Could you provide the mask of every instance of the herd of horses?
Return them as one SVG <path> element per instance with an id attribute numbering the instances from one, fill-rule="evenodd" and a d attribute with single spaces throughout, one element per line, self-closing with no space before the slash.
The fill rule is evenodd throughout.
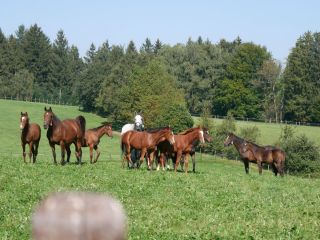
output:
<path id="1" fill-rule="evenodd" d="M 128 166 L 133 166 L 133 156 L 138 156 L 137 165 L 139 168 L 146 158 L 148 168 L 152 171 L 154 158 L 158 160 L 158 170 L 160 165 L 164 171 L 165 165 L 169 166 L 168 159 L 171 158 L 174 164 L 174 169 L 176 172 L 179 164 L 183 159 L 185 169 L 185 173 L 188 173 L 188 163 L 190 156 L 193 164 L 193 172 L 195 172 L 195 149 L 199 143 L 211 142 L 212 138 L 209 133 L 208 129 L 199 126 L 188 129 L 178 134 L 174 134 L 172 128 L 166 127 L 154 129 L 144 130 L 143 119 L 139 113 L 135 118 L 135 124 L 125 124 L 121 132 L 121 148 L 123 153 L 122 168 L 127 161 Z M 96 163 L 100 155 L 98 147 L 101 138 L 104 134 L 112 138 L 112 127 L 110 123 L 106 123 L 98 127 L 86 130 L 86 121 L 83 116 L 79 116 L 74 119 L 70 119 L 60 120 L 53 111 L 51 107 L 48 108 L 44 107 L 43 126 L 47 131 L 47 138 L 52 151 L 54 163 L 57 164 L 55 149 L 55 145 L 60 145 L 61 149 L 61 166 L 70 161 L 71 152 L 70 147 L 74 143 L 77 163 L 81 165 L 82 157 L 82 147 L 89 147 L 90 151 L 90 163 Z M 245 167 L 245 172 L 249 174 L 249 162 L 257 163 L 260 175 L 262 172 L 262 164 L 266 163 L 272 166 L 275 176 L 279 173 L 282 177 L 284 173 L 285 152 L 278 148 L 271 146 L 260 146 L 254 143 L 241 138 L 230 132 L 224 142 L 224 146 L 234 145 L 240 155 Z M 23 153 L 23 159 L 26 163 L 26 156 L 25 145 L 29 144 L 29 158 L 35 164 L 41 135 L 41 129 L 39 125 L 35 123 L 30 123 L 28 113 L 21 112 L 20 120 L 21 138 L 21 142 Z M 93 150 L 96 150 L 96 156 L 93 160 Z M 67 153 L 67 157 L 65 162 L 65 153 Z M 132 152 L 139 153 L 133 155 Z"/>

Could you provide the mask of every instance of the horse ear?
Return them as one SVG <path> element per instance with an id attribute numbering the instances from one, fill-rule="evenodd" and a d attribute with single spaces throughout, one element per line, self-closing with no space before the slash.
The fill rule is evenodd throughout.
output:
<path id="1" fill-rule="evenodd" d="M 52 109 L 50 105 L 49 110 L 51 113 L 52 111 Z"/>
<path id="2" fill-rule="evenodd" d="M 28 114 L 29 113 L 25 112 L 25 115 L 28 116 Z"/>
<path id="3" fill-rule="evenodd" d="M 21 113 L 21 117 L 23 115 L 22 111 Z"/>
<path id="4" fill-rule="evenodd" d="M 44 108 L 44 111 L 47 111 L 46 105 Z"/>

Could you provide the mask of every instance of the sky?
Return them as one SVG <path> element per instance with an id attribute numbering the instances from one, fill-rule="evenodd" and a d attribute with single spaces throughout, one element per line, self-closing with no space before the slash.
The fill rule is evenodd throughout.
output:
<path id="1" fill-rule="evenodd" d="M 189 38 L 196 40 L 200 35 L 204 40 L 208 39 L 215 44 L 221 39 L 232 41 L 238 36 L 245 42 L 253 42 L 267 48 L 274 58 L 285 64 L 287 58 L 297 39 L 307 31 L 320 32 L 320 1 L 316 0 L 228 0 L 160 0 L 156 1 L 150 0 L 116 0 L 112 1 L 102 0 L 56 0 L 52 1 L 44 0 L 0 0 L 0 27 L 6 36 L 15 33 L 19 25 L 23 25 L 27 28 L 36 23 L 50 39 L 53 43 L 59 30 L 63 30 L 70 45 L 74 45 L 78 47 L 81 56 L 85 55 L 92 42 L 98 47 L 107 40 L 112 44 L 126 46 L 132 39 L 138 48 L 148 37 L 154 43 L 158 37 L 162 43 L 173 45 L 179 43 L 186 43 Z"/>

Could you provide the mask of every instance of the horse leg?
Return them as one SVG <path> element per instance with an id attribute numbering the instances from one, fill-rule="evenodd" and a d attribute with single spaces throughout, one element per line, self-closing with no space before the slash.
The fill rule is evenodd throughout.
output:
<path id="1" fill-rule="evenodd" d="M 23 155 L 24 164 L 25 162 L 26 164 L 26 160 L 25 157 L 26 159 L 25 147 L 25 143 L 21 143 L 23 152 L 22 156 Z"/>
<path id="2" fill-rule="evenodd" d="M 92 157 L 93 159 L 93 145 L 91 144 L 89 145 L 90 155 L 90 163 L 93 164 Z"/>
<path id="3" fill-rule="evenodd" d="M 154 152 L 152 151 L 149 155 L 148 153 L 150 160 L 150 167 L 151 165 L 150 170 L 153 170 L 153 164 L 154 156 Z"/>
<path id="4" fill-rule="evenodd" d="M 188 174 L 188 164 L 189 154 L 185 154 L 184 160 L 185 168 L 185 174 Z"/>
<path id="5" fill-rule="evenodd" d="M 96 163 L 100 155 L 100 152 L 97 145 L 95 145 L 94 148 L 96 152 L 96 157 L 94 163 Z"/>
<path id="6" fill-rule="evenodd" d="M 275 176 L 277 176 L 278 172 L 278 168 L 275 163 L 272 163 L 272 168 Z"/>
<path id="7" fill-rule="evenodd" d="M 144 148 L 142 149 L 141 150 L 141 154 L 139 164 L 138 168 L 139 166 L 139 169 L 142 163 L 143 163 L 144 157 L 147 151 L 147 150 L 148 149 Z M 152 167 L 151 165 L 151 169 L 152 171 Z"/>
<path id="8" fill-rule="evenodd" d="M 35 142 L 34 146 L 33 147 L 33 163 L 37 162 L 36 161 L 37 156 L 38 154 L 38 150 L 39 142 Z"/>
<path id="9" fill-rule="evenodd" d="M 57 165 L 56 159 L 55 146 L 53 143 L 50 143 L 50 146 L 51 148 L 54 161 L 54 164 Z"/>
<path id="10" fill-rule="evenodd" d="M 191 155 L 193 166 L 193 173 L 195 173 L 195 163 L 196 165 L 195 158 L 195 152 Z"/>
<path id="11" fill-rule="evenodd" d="M 262 175 L 262 161 L 257 160 L 258 169 L 259 171 L 259 175 Z"/>
<path id="12" fill-rule="evenodd" d="M 62 140 L 60 143 L 61 149 L 61 165 L 64 165 L 65 163 L 65 151 L 66 149 L 65 144 Z"/>
<path id="13" fill-rule="evenodd" d="M 69 163 L 71 154 L 70 145 L 66 145 L 65 148 L 66 148 L 67 156 L 67 163 Z"/>
<path id="14" fill-rule="evenodd" d="M 179 164 L 182 154 L 181 150 L 180 152 L 179 150 L 176 155 L 176 159 L 174 171 L 176 172 L 177 170 L 177 168 Z"/>
<path id="15" fill-rule="evenodd" d="M 181 165 L 181 170 L 184 171 L 185 157 L 185 155 L 182 155 L 181 159 L 179 159 L 180 167 Z"/>
<path id="16" fill-rule="evenodd" d="M 82 159 L 82 150 L 81 148 L 82 144 L 82 140 L 80 139 L 78 139 L 76 144 L 77 150 L 77 155 L 78 165 L 79 163 L 81 166 L 82 161 L 81 163 Z"/>
<path id="17" fill-rule="evenodd" d="M 31 161 L 33 150 L 33 144 L 32 140 L 29 144 L 29 155 L 28 153 L 29 157 L 29 163 L 31 163 Z"/>
<path id="18" fill-rule="evenodd" d="M 247 159 L 243 159 L 244 167 L 245 165 L 245 170 L 246 174 L 249 174 L 249 161 Z"/>

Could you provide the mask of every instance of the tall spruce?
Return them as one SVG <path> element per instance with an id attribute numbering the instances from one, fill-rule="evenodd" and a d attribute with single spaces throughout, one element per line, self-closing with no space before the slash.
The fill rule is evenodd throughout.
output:
<path id="1" fill-rule="evenodd" d="M 301 121 L 311 121 L 320 122 L 320 85 L 319 81 L 320 77 L 320 69 L 319 65 L 320 59 L 320 40 L 319 33 L 306 32 L 305 34 L 298 39 L 295 46 L 289 55 L 286 67 L 283 75 L 284 91 L 284 117 L 286 120 Z"/>

